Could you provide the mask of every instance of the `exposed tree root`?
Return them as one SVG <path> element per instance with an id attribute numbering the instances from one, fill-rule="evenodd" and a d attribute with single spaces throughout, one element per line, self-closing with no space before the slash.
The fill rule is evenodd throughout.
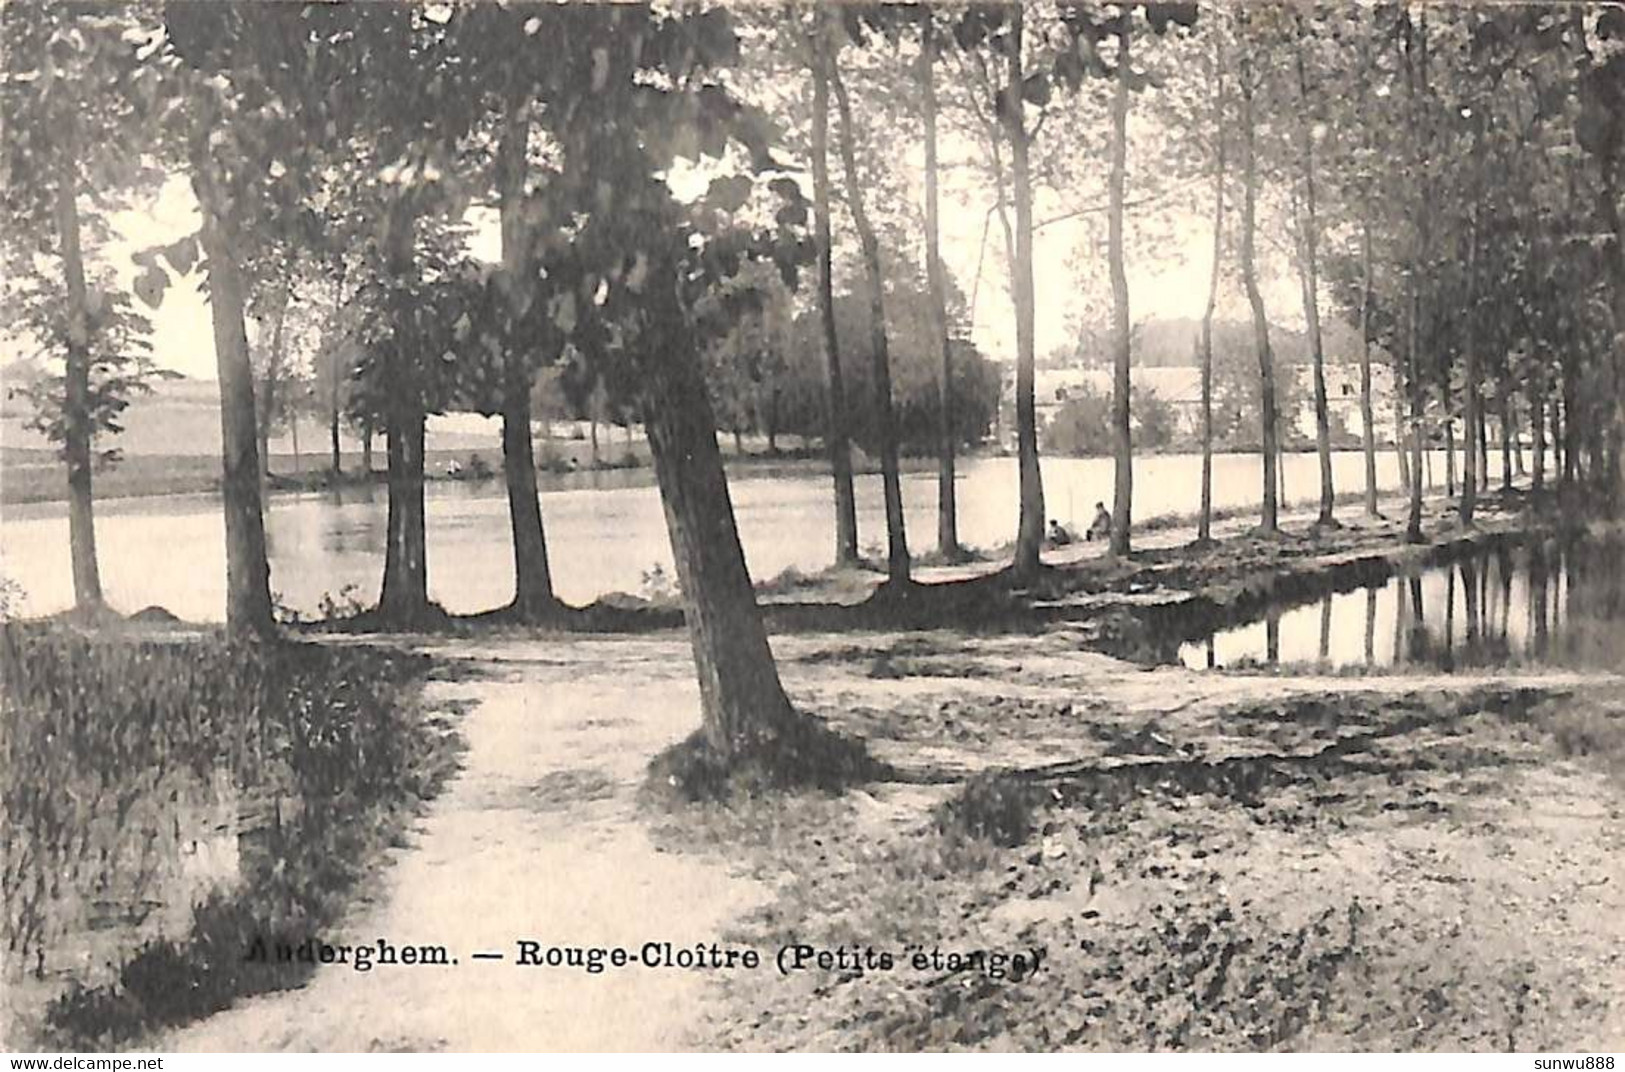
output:
<path id="1" fill-rule="evenodd" d="M 833 794 L 851 786 L 896 775 L 890 766 L 871 757 L 864 742 L 835 732 L 818 719 L 794 711 L 772 733 L 742 744 L 729 754 L 722 754 L 702 729 L 660 753 L 651 761 L 645 792 L 685 801 L 720 800 L 797 788 L 817 788 Z"/>

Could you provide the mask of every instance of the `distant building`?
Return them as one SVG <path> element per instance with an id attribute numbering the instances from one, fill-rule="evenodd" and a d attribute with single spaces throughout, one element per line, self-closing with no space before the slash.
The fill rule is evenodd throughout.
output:
<path id="1" fill-rule="evenodd" d="M 1137 367 L 1130 369 L 1131 391 L 1150 391 L 1173 409 L 1179 435 L 1198 436 L 1201 425 L 1201 380 L 1199 366 L 1170 366 L 1166 367 Z M 1109 399 L 1113 389 L 1113 372 L 1107 369 L 1066 368 L 1035 370 L 1035 407 L 1040 428 L 1070 399 L 1090 392 Z M 1342 431 L 1358 439 L 1363 429 L 1360 407 L 1359 368 L 1357 364 L 1326 364 L 1325 369 L 1329 425 L 1336 440 Z M 1390 441 L 1394 432 L 1394 375 L 1387 363 L 1372 363 L 1372 405 L 1375 430 L 1380 441 Z M 1293 424 L 1302 437 L 1313 440 L 1316 432 L 1312 384 L 1312 365 L 1282 365 L 1281 374 L 1297 377 L 1299 406 Z"/>
<path id="2" fill-rule="evenodd" d="M 1363 436 L 1363 422 L 1361 412 L 1360 370 L 1358 364 L 1326 364 L 1324 368 L 1328 410 L 1328 420 L 1334 436 L 1340 427 L 1356 438 Z M 1394 370 L 1385 362 L 1374 362 L 1371 367 L 1371 391 L 1374 429 L 1379 440 L 1391 441 L 1395 434 L 1395 385 Z M 1312 366 L 1298 366 L 1296 371 L 1304 388 L 1304 403 L 1297 416 L 1297 425 L 1300 432 L 1311 439 L 1316 433 L 1312 384 Z"/>

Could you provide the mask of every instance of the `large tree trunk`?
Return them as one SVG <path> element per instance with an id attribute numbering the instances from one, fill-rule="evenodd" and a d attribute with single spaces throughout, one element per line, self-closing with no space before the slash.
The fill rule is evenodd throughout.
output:
<path id="1" fill-rule="evenodd" d="M 552 585 L 537 482 L 531 429 L 530 378 L 522 358 L 516 358 L 510 353 L 507 363 L 502 427 L 503 463 L 512 535 L 516 582 L 515 607 L 527 615 L 555 608 L 557 601 Z"/>
<path id="2" fill-rule="evenodd" d="M 960 556 L 955 495 L 955 466 L 956 434 L 953 404 L 953 365 L 946 306 L 944 274 L 940 255 L 937 140 L 937 106 L 934 71 L 936 46 L 934 13 L 928 7 L 922 11 L 922 37 L 920 71 L 924 119 L 926 242 L 927 271 L 936 344 L 940 347 L 939 397 L 937 542 L 939 555 L 950 562 Z"/>
<path id="3" fill-rule="evenodd" d="M 428 611 L 424 494 L 425 415 L 415 380 L 411 375 L 400 370 L 396 377 L 396 391 L 402 396 L 391 402 L 392 411 L 386 421 L 387 487 L 386 559 L 379 606 L 381 614 L 392 623 L 408 626 L 420 621 Z M 397 361 L 404 365 L 410 358 L 397 357 Z"/>
<path id="4" fill-rule="evenodd" d="M 724 762 L 773 748 L 795 717 L 780 683 L 739 540 L 715 432 L 715 422 L 696 344 L 668 286 L 651 289 L 651 313 L 662 326 L 659 349 L 641 354 L 646 429 L 660 489 L 700 687 L 705 742 Z M 675 268 L 667 264 L 664 275 L 675 275 Z"/>
<path id="5" fill-rule="evenodd" d="M 87 613 L 101 607 L 103 600 L 96 549 L 93 502 L 92 441 L 94 432 L 89 404 L 90 364 L 87 295 L 80 241 L 80 225 L 77 204 L 77 163 L 71 159 L 62 166 L 55 202 L 55 216 L 67 298 L 68 336 L 63 405 L 63 446 L 67 472 L 70 556 L 76 608 Z"/>
<path id="6" fill-rule="evenodd" d="M 222 492 L 226 539 L 228 631 L 240 637 L 271 634 L 274 624 L 261 497 L 252 369 L 244 319 L 245 289 L 231 240 L 210 181 L 199 173 L 193 179 L 202 215 L 201 239 L 208 268 L 209 294 L 220 391 L 222 439 Z"/>
<path id="7" fill-rule="evenodd" d="M 504 354 L 502 426 L 503 467 L 510 519 L 515 572 L 515 610 L 527 616 L 546 613 L 558 607 L 552 585 L 537 481 L 531 425 L 532 375 L 525 348 L 538 340 L 522 340 L 510 329 Z M 498 149 L 499 223 L 501 243 L 502 286 L 507 300 L 511 326 L 517 324 L 538 298 L 531 263 L 530 225 L 523 216 L 530 124 L 522 102 L 509 101 Z"/>
<path id="8" fill-rule="evenodd" d="M 1261 528 L 1268 533 L 1278 532 L 1277 448 L 1276 405 L 1273 362 L 1268 331 L 1268 321 L 1258 280 L 1255 253 L 1255 210 L 1257 191 L 1253 105 L 1253 64 L 1244 52 L 1240 72 L 1240 87 L 1244 194 L 1242 207 L 1241 262 L 1244 285 L 1251 310 L 1261 385 L 1261 445 L 1263 470 Z M 1246 23 L 1246 9 L 1238 9 L 1238 16 L 1242 26 Z"/>
<path id="9" fill-rule="evenodd" d="M 1045 507 L 1038 453 L 1035 399 L 1035 293 L 1033 255 L 1032 191 L 1029 158 L 1029 132 L 1025 123 L 1023 98 L 1024 82 L 1022 59 L 1023 9 L 1019 4 L 1011 9 L 1011 27 L 1005 36 L 1008 77 L 1004 90 L 1004 121 L 1012 151 L 1012 180 L 1015 208 L 1015 256 L 1012 271 L 1017 324 L 1016 406 L 1019 483 L 1019 524 L 1013 571 L 1018 580 L 1032 579 L 1040 567 L 1039 555 L 1045 535 Z"/>
<path id="10" fill-rule="evenodd" d="M 860 240 L 869 294 L 870 336 L 873 361 L 874 417 L 880 459 L 888 543 L 888 581 L 901 586 L 909 581 L 910 563 L 900 485 L 899 461 L 891 389 L 890 365 L 884 306 L 884 282 L 878 238 L 867 214 L 855 158 L 853 122 L 849 99 L 839 72 L 837 58 L 830 57 L 829 74 L 841 121 L 840 152 L 843 163 L 847 200 Z"/>
<path id="11" fill-rule="evenodd" d="M 1214 181 L 1213 252 L 1208 294 L 1201 323 L 1200 356 L 1202 461 L 1198 542 L 1205 543 L 1211 541 L 1213 448 L 1212 403 L 1213 359 L 1212 331 L 1221 271 L 1225 201 L 1226 146 L 1224 135 L 1224 58 L 1222 38 L 1216 38 L 1214 67 L 1216 84 L 1215 91 L 1213 129 L 1217 145 Z"/>
<path id="12" fill-rule="evenodd" d="M 1362 264 L 1362 282 L 1360 320 L 1361 341 L 1360 360 L 1360 396 L 1365 474 L 1365 511 L 1370 518 L 1379 515 L 1376 461 L 1375 428 L 1372 395 L 1371 356 L 1371 325 L 1370 320 L 1373 285 L 1369 214 L 1369 206 L 1367 216 L 1362 222 L 1361 254 Z"/>
<path id="13" fill-rule="evenodd" d="M 379 606 L 382 617 L 397 625 L 411 625 L 421 620 L 428 612 L 424 487 L 425 408 L 414 346 L 413 311 L 394 298 L 393 337 L 387 342 L 389 381 L 387 385 L 386 424 L 388 463 L 388 499 L 385 567 Z M 415 221 L 412 207 L 402 200 L 389 208 L 385 239 L 386 273 L 391 282 L 403 280 L 412 269 Z"/>
<path id="14" fill-rule="evenodd" d="M 1300 38 L 1295 56 L 1300 102 L 1303 111 L 1298 124 L 1300 147 L 1299 153 L 1302 185 L 1302 237 L 1303 255 L 1301 268 L 1304 310 L 1312 364 L 1313 389 L 1320 482 L 1320 500 L 1317 524 L 1323 527 L 1333 525 L 1335 496 L 1331 454 L 1328 406 L 1324 370 L 1324 356 L 1318 302 L 1318 222 L 1312 142 L 1307 118 L 1310 106 L 1309 92 L 1300 21 Z"/>
<path id="15" fill-rule="evenodd" d="M 1119 37 L 1120 46 L 1112 106 L 1112 135 L 1109 179 L 1108 254 L 1113 303 L 1113 355 L 1114 367 L 1113 418 L 1115 473 L 1110 553 L 1119 557 L 1131 553 L 1132 451 L 1130 400 L 1131 319 L 1124 249 L 1124 207 L 1128 97 L 1128 80 L 1131 74 L 1130 49 L 1132 17 L 1123 17 Z"/>
<path id="16" fill-rule="evenodd" d="M 813 37 L 814 103 L 812 125 L 815 235 L 818 263 L 817 294 L 828 380 L 826 399 L 826 442 L 831 464 L 836 518 L 836 564 L 851 564 L 858 561 L 858 536 L 845 396 L 834 306 L 830 193 L 828 173 L 829 47 L 821 16 Z"/>

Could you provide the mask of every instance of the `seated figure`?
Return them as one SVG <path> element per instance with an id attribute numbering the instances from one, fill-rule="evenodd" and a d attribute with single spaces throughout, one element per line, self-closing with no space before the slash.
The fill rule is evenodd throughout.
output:
<path id="1" fill-rule="evenodd" d="M 1112 517 L 1101 502 L 1097 502 L 1095 516 L 1086 534 L 1086 538 L 1091 541 L 1097 538 L 1109 539 L 1112 529 Z"/>

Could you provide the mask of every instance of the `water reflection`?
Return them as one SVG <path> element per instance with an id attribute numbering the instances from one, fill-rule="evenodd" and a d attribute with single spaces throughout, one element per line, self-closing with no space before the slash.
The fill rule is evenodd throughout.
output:
<path id="1" fill-rule="evenodd" d="M 1325 597 L 1304 606 L 1268 609 L 1260 621 L 1220 631 L 1181 646 L 1179 660 L 1194 669 L 1261 663 L 1317 663 L 1328 667 L 1424 665 L 1446 670 L 1526 662 L 1625 671 L 1625 570 L 1625 543 L 1581 540 L 1508 549 L 1504 546 L 1482 551 L 1453 563 L 1397 575 L 1383 584 Z"/>

